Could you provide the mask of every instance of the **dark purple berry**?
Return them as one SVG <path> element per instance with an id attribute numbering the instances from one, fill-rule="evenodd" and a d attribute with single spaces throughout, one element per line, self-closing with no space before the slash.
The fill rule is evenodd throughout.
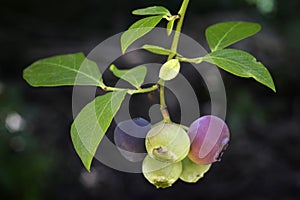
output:
<path id="1" fill-rule="evenodd" d="M 120 122 L 116 127 L 114 133 L 114 140 L 116 145 L 120 151 L 123 156 L 127 159 L 133 162 L 140 161 L 145 157 L 146 150 L 145 145 L 145 139 L 147 132 L 151 129 L 151 125 L 149 122 L 142 118 L 135 118 L 133 119 L 132 119 Z"/>

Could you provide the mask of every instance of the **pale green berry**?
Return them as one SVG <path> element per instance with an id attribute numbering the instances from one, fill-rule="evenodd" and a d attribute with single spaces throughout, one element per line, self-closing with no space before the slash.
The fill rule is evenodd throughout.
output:
<path id="1" fill-rule="evenodd" d="M 148 154 L 153 158 L 160 161 L 172 163 L 178 162 L 184 159 L 188 155 L 190 147 L 190 142 L 189 137 L 183 128 L 179 125 L 172 123 L 168 124 L 161 124 L 153 127 L 148 133 L 146 137 L 145 143 Z"/>
<path id="2" fill-rule="evenodd" d="M 145 158 L 142 165 L 142 170 L 144 175 L 147 180 L 158 188 L 166 188 L 172 186 L 172 184 L 176 182 L 178 179 L 182 171 L 182 166 L 181 162 L 173 163 L 168 163 L 159 161 L 152 158 L 149 155 L 145 157 Z"/>
<path id="3" fill-rule="evenodd" d="M 182 161 L 182 168 L 183 166 L 182 173 L 180 176 L 180 179 L 186 182 L 191 183 L 195 183 L 204 176 L 205 173 L 210 169 L 211 165 L 212 164 L 204 165 L 200 165 L 193 162 L 187 157 Z"/>

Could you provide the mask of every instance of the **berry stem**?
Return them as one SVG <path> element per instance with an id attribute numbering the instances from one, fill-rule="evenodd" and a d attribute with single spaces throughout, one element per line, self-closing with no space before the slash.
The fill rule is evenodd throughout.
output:
<path id="1" fill-rule="evenodd" d="M 171 122 L 170 116 L 168 111 L 167 108 L 165 100 L 165 95 L 164 91 L 165 91 L 164 85 L 164 81 L 162 80 L 159 81 L 160 87 L 160 108 L 163 118 L 164 122 L 167 123 Z"/>
<path id="2" fill-rule="evenodd" d="M 178 13 L 179 19 L 178 23 L 177 24 L 176 29 L 173 40 L 171 48 L 171 52 L 176 52 L 174 53 L 169 55 L 168 60 L 171 60 L 177 53 L 177 49 L 179 41 L 180 35 L 182 28 L 183 23 L 185 15 L 189 2 L 189 0 L 183 0 L 183 2 L 180 9 Z M 167 122 L 165 123 L 171 122 L 168 110 L 167 111 L 167 106 L 165 101 L 165 97 L 164 93 L 165 89 L 165 81 L 161 79 L 158 82 L 160 86 L 160 109 L 165 122 Z"/>

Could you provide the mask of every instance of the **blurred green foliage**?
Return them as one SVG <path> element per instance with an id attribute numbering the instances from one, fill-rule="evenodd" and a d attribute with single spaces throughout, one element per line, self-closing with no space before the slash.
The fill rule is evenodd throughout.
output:
<path id="1" fill-rule="evenodd" d="M 7 86 L 9 87 L 2 86 L 2 90 L 0 96 L 0 159 L 1 157 L 0 166 L 0 193 L 2 199 L 12 199 L 37 200 L 42 198 L 42 193 L 46 184 L 45 179 L 51 171 L 53 166 L 53 158 L 50 153 L 46 153 L 42 150 L 38 140 L 26 126 L 26 121 L 23 117 L 29 116 L 30 109 L 25 104 L 20 95 L 21 93 L 18 88 Z"/>

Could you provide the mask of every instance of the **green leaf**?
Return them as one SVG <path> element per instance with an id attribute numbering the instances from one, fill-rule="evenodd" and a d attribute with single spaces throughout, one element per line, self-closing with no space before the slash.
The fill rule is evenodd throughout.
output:
<path id="1" fill-rule="evenodd" d="M 123 33 L 121 37 L 121 43 L 122 53 L 126 53 L 125 52 L 130 45 L 135 41 L 149 32 L 162 20 L 163 16 L 150 16 L 152 17 L 147 17 L 140 20 L 136 22 L 131 26 L 130 26 L 128 30 Z"/>
<path id="2" fill-rule="evenodd" d="M 180 63 L 178 59 L 172 59 L 163 64 L 163 65 L 160 70 L 159 74 L 159 78 L 160 78 L 166 81 L 169 80 L 174 79 L 178 74 L 180 70 Z"/>
<path id="3" fill-rule="evenodd" d="M 211 26 L 206 29 L 206 38 L 208 42 L 210 48 L 212 52 L 226 48 L 228 46 L 253 35 L 260 31 L 261 27 L 260 25 L 256 23 L 244 22 L 223 22 Z"/>
<path id="4" fill-rule="evenodd" d="M 96 63 L 87 59 L 86 58 L 83 53 L 78 53 L 74 54 L 70 54 L 57 56 L 44 59 L 38 61 L 34 63 L 27 68 L 23 72 L 23 76 L 26 81 L 32 86 L 38 87 L 41 86 L 61 86 L 80 85 L 84 85 L 99 86 L 102 82 L 102 76 L 100 72 Z"/>
<path id="5" fill-rule="evenodd" d="M 167 35 L 170 36 L 173 30 L 175 20 L 172 20 L 168 22 L 167 25 Z"/>
<path id="6" fill-rule="evenodd" d="M 104 135 L 111 123 L 115 115 L 119 109 L 123 100 L 124 100 L 127 90 L 121 90 L 123 91 L 112 92 L 98 97 L 84 107 L 77 116 L 74 121 L 71 127 L 71 138 L 75 149 L 86 169 L 90 172 L 90 167 L 94 156 L 99 145 Z"/>
<path id="7" fill-rule="evenodd" d="M 173 54 L 174 54 L 180 56 L 182 55 L 177 54 L 179 53 L 175 54 L 177 53 L 172 51 L 173 50 L 163 48 L 163 47 L 158 46 L 154 45 L 144 45 L 142 48 L 152 53 L 160 55 L 168 55 L 166 56 Z"/>
<path id="8" fill-rule="evenodd" d="M 137 88 L 141 88 L 140 87 L 143 83 L 146 75 L 147 73 L 147 68 L 144 66 L 140 66 L 127 70 L 122 70 L 118 69 L 115 65 L 111 65 L 109 69 L 112 71 L 115 76 L 124 80 L 128 82 Z"/>
<path id="9" fill-rule="evenodd" d="M 171 14 L 168 9 L 162 6 L 153 6 L 149 7 L 135 10 L 132 12 L 132 14 L 137 15 L 164 15 L 171 16 Z"/>
<path id="10" fill-rule="evenodd" d="M 275 86 L 272 78 L 269 72 L 265 66 L 261 62 L 257 62 L 256 58 L 250 54 L 241 50 L 231 49 L 218 50 L 220 51 L 213 52 L 203 57 L 203 61 L 205 61 L 214 64 L 223 69 L 237 76 L 248 78 L 253 78 L 257 81 L 270 88 L 276 92 Z"/>

